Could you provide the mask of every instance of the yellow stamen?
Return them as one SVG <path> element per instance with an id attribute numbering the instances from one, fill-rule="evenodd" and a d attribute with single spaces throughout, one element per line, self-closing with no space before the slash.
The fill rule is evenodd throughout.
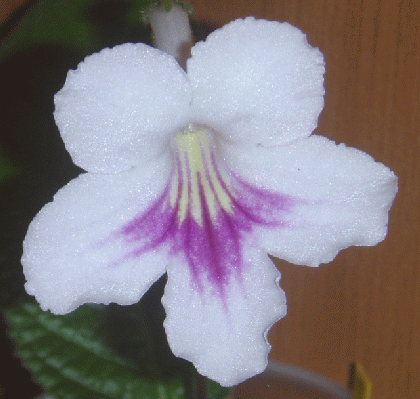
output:
<path id="1" fill-rule="evenodd" d="M 179 165 L 176 175 L 174 178 L 170 196 L 171 206 L 174 207 L 178 199 L 178 215 L 179 223 L 183 222 L 187 216 L 189 211 L 192 217 L 201 225 L 203 220 L 203 200 L 199 193 L 202 192 L 209 213 L 212 218 L 216 217 L 219 210 L 222 209 L 230 213 L 232 212 L 231 198 L 224 187 L 217 173 L 212 157 L 212 145 L 208 135 L 203 128 L 192 125 L 184 131 L 176 135 L 175 139 L 176 149 Z"/>

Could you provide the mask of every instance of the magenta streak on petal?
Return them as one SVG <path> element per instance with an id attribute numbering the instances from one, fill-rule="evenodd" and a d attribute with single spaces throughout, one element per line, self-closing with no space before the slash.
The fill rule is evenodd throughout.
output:
<path id="1" fill-rule="evenodd" d="M 199 225 L 192 217 L 188 217 L 175 237 L 173 249 L 175 254 L 184 253 L 187 259 L 193 278 L 196 287 L 201 291 L 203 290 L 203 275 L 210 284 L 219 295 L 224 298 L 225 291 L 224 288 L 229 281 L 230 274 L 235 270 L 239 271 L 241 264 L 240 229 L 226 212 L 222 208 L 216 219 L 212 220 L 203 192 L 203 188 L 200 184 L 200 197 L 202 209 L 203 219 L 202 225 Z"/>
<path id="2" fill-rule="evenodd" d="M 199 224 L 192 214 L 192 206 L 189 200 L 186 217 L 181 223 L 178 215 L 180 198 L 183 185 L 188 183 L 189 199 L 191 194 L 190 175 L 187 182 L 183 181 L 180 164 L 178 161 L 178 196 L 173 207 L 169 201 L 173 178 L 161 195 L 149 209 L 136 217 L 118 232 L 127 242 L 136 246 L 121 260 L 137 257 L 164 244 L 169 246 L 170 252 L 173 256 L 180 256 L 184 258 L 189 267 L 194 287 L 200 292 L 204 291 L 204 286 L 208 287 L 226 303 L 226 288 L 230 281 L 232 274 L 240 281 L 245 260 L 242 255 L 242 248 L 246 235 L 251 234 L 254 226 L 276 227 L 289 226 L 284 220 L 284 215 L 289 212 L 297 200 L 287 195 L 270 192 L 253 186 L 242 180 L 239 176 L 231 174 L 229 187 L 216 167 L 216 163 L 213 156 L 210 161 L 220 183 L 231 200 L 231 210 L 227 212 L 219 203 L 216 217 L 211 215 L 200 176 L 197 176 L 202 219 Z M 216 190 L 211 183 L 211 190 Z M 209 168 L 206 164 L 206 174 Z"/>

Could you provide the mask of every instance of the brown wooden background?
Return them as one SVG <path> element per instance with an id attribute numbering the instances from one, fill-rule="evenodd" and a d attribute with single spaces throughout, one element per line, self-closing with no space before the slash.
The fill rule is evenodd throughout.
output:
<path id="1" fill-rule="evenodd" d="M 419 160 L 420 140 L 419 130 L 420 112 L 420 3 L 415 0 L 234 0 L 192 0 L 197 18 L 221 25 L 236 18 L 250 15 L 273 20 L 288 21 L 305 31 L 311 44 L 320 48 L 326 58 L 326 104 L 320 119 L 317 133 L 366 151 L 393 169 L 399 177 L 400 190 L 390 216 L 389 235 L 383 243 L 373 248 L 353 248 L 343 251 L 331 264 L 315 269 L 296 266 L 278 260 L 277 264 L 282 273 L 281 284 L 288 296 L 289 315 L 274 327 L 269 336 L 273 347 L 270 358 L 305 367 L 346 385 L 349 364 L 356 360 L 362 362 L 374 384 L 373 399 L 420 398 L 420 249 L 420 166 Z M 1 0 L 0 22 L 14 5 L 23 0 Z"/>
<path id="2" fill-rule="evenodd" d="M 230 1 L 194 0 L 196 17 L 222 24 L 239 17 L 250 15 L 263 18 L 290 22 L 305 31 L 311 44 L 320 48 L 326 58 L 326 104 L 320 119 L 317 133 L 366 151 L 393 169 L 399 177 L 400 190 L 390 216 L 389 235 L 383 243 L 373 248 L 354 248 L 343 251 L 331 264 L 315 269 L 295 266 L 279 260 L 277 264 L 282 273 L 281 284 L 287 294 L 289 310 L 288 316 L 277 324 L 269 335 L 273 348 L 271 357 L 316 371 L 341 383 L 346 384 L 349 364 L 358 359 L 365 367 L 374 384 L 373 397 L 377 399 L 420 398 L 420 210 L 420 133 L 420 2 L 388 0 L 244 0 Z"/>
<path id="3" fill-rule="evenodd" d="M 277 264 L 282 273 L 281 284 L 287 294 L 289 310 L 288 316 L 277 324 L 269 335 L 273 348 L 271 357 L 316 371 L 341 383 L 346 384 L 349 364 L 356 360 L 362 362 L 374 384 L 373 397 L 377 399 L 420 398 L 420 230 L 420 194 L 420 137 L 419 130 L 420 114 L 420 3 L 416 1 L 376 0 L 290 0 L 279 1 L 259 0 L 225 1 L 195 0 L 194 4 L 196 17 L 222 24 L 236 18 L 251 15 L 263 18 L 290 22 L 305 31 L 311 44 L 320 48 L 326 58 L 326 104 L 316 132 L 366 151 L 393 169 L 399 177 L 399 192 L 390 216 L 389 235 L 383 243 L 373 248 L 354 248 L 343 251 L 331 264 L 316 269 L 294 266 L 278 260 Z"/>

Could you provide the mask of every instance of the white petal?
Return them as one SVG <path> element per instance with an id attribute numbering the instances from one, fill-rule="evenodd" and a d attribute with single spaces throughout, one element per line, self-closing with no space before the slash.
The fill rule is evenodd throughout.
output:
<path id="1" fill-rule="evenodd" d="M 121 228 L 149 206 L 164 189 L 169 177 L 170 159 L 160 158 L 160 164 L 151 163 L 148 168 L 135 169 L 117 174 L 82 174 L 57 192 L 53 201 L 45 206 L 34 219 L 31 224 L 24 242 L 24 253 L 22 259 L 23 270 L 27 281 L 25 287 L 28 293 L 35 296 L 44 311 L 49 309 L 56 314 L 68 313 L 85 302 L 131 304 L 136 302 L 156 279 L 164 273 L 168 261 L 163 246 L 137 256 L 129 256 L 136 246 L 119 234 Z"/>
<path id="2" fill-rule="evenodd" d="M 174 58 L 158 50 L 141 43 L 137 44 L 129 43 L 111 48 L 107 48 L 86 58 L 75 71 L 69 71 L 65 85 L 55 96 L 55 119 L 67 149 L 75 163 L 88 171 L 101 171 L 112 172 L 126 170 L 159 154 L 168 143 L 168 138 L 171 133 L 185 125 L 191 97 L 191 90 L 187 77 Z"/>
<path id="3" fill-rule="evenodd" d="M 240 276 L 233 276 L 227 285 L 225 302 L 210 284 L 201 292 L 196 287 L 186 264 L 171 264 L 168 268 L 168 281 L 162 301 L 165 307 L 167 317 L 164 324 L 173 354 L 193 362 L 198 372 L 218 382 L 224 386 L 233 386 L 261 372 L 266 368 L 268 352 L 271 348 L 266 338 L 269 329 L 275 322 L 286 314 L 286 301 L 284 293 L 278 286 L 280 275 L 264 252 L 248 246 L 244 250 L 245 268 Z"/>
<path id="4" fill-rule="evenodd" d="M 372 246 L 383 240 L 387 232 L 388 213 L 397 191 L 397 178 L 391 170 L 362 151 L 347 147 L 343 144 L 337 145 L 332 141 L 320 136 L 312 136 L 289 145 L 273 148 L 249 147 L 248 151 L 234 147 L 225 147 L 225 157 L 230 160 L 232 169 L 239 171 L 242 177 L 252 184 L 270 191 L 291 196 L 289 212 L 281 214 L 283 225 L 273 229 L 260 230 L 256 235 L 260 234 L 264 248 L 273 255 L 296 264 L 314 266 L 331 261 L 340 250 L 352 245 L 361 246 Z"/>
<path id="5" fill-rule="evenodd" d="M 231 140 L 273 145 L 288 142 L 300 137 L 309 136 L 316 126 L 318 117 L 323 107 L 323 83 L 324 63 L 322 53 L 308 44 L 305 34 L 290 24 L 255 19 L 250 17 L 243 20 L 237 20 L 210 34 L 206 41 L 198 43 L 192 48 L 192 58 L 188 60 L 188 75 L 194 88 L 193 103 L 197 121 L 208 125 L 221 132 Z"/>

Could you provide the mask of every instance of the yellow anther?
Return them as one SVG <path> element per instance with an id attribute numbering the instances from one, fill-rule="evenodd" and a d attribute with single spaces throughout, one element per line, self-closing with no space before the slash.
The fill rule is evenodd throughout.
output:
<path id="1" fill-rule="evenodd" d="M 216 169 L 212 155 L 212 146 L 209 137 L 204 128 L 191 125 L 185 130 L 177 134 L 175 140 L 178 165 L 177 173 L 174 179 L 171 192 L 171 206 L 175 206 L 178 200 L 178 214 L 179 224 L 184 221 L 188 213 L 202 226 L 203 217 L 203 206 L 206 206 L 211 217 L 215 218 L 218 212 L 222 209 L 230 213 L 232 211 L 231 206 L 231 199 L 220 179 Z"/>

